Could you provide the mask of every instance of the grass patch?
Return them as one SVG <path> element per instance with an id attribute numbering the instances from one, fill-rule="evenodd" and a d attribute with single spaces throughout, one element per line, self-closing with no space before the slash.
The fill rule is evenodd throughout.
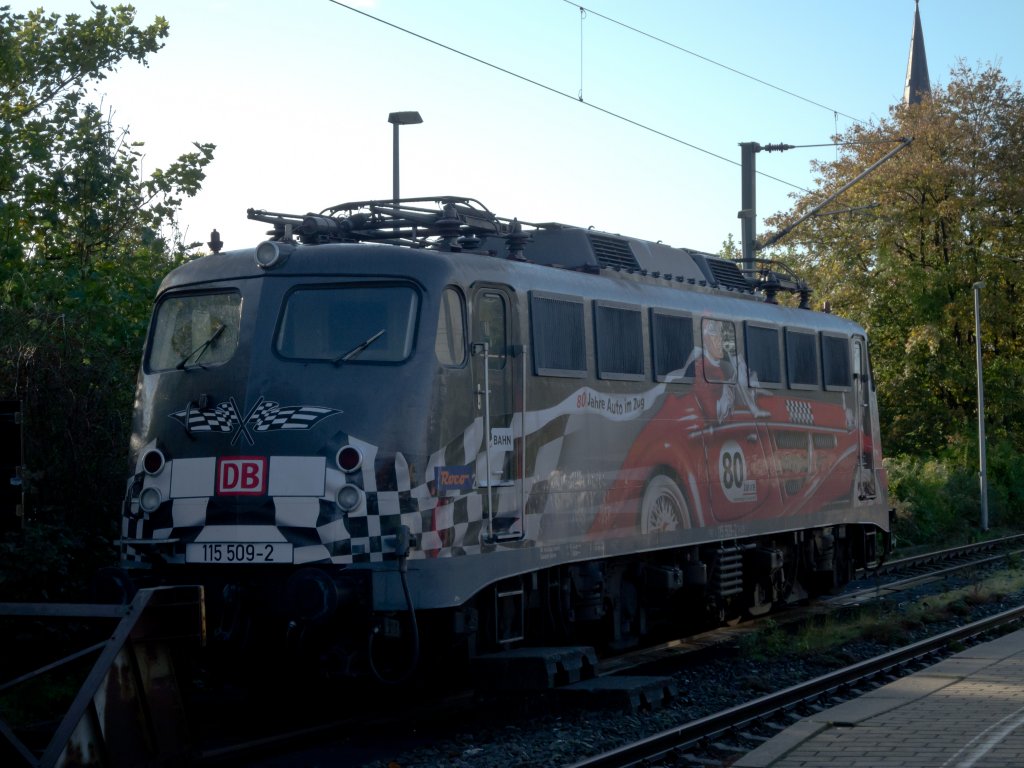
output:
<path id="1" fill-rule="evenodd" d="M 872 641 L 889 647 L 909 642 L 911 631 L 931 623 L 969 616 L 973 608 L 1003 599 L 1006 595 L 1024 590 L 1024 570 L 1014 569 L 980 579 L 969 585 L 900 605 L 873 604 L 839 617 L 833 614 L 787 625 L 772 619 L 739 640 L 739 649 L 742 654 L 758 660 L 777 658 L 791 654 L 801 656 L 820 656 L 841 653 L 843 646 L 858 640 Z"/>

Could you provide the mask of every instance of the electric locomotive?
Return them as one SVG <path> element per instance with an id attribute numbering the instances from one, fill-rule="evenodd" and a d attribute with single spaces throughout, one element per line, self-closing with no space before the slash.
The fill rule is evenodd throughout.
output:
<path id="1" fill-rule="evenodd" d="M 213 253 L 176 268 L 159 287 L 139 376 L 120 544 L 123 569 L 134 582 L 207 584 L 208 610 L 226 641 L 261 631 L 313 647 L 351 674 L 375 671 L 388 653 L 415 659 L 420 643 L 470 653 L 584 636 L 619 645 L 634 642 L 659 623 L 699 614 L 725 620 L 836 586 L 888 547 L 889 518 L 875 395 L 864 329 L 842 318 L 809 309 L 805 284 L 769 266 L 752 271 L 710 254 L 578 227 L 502 219 L 471 198 L 442 197 L 348 203 L 300 217 L 250 209 L 248 217 L 272 225 L 269 239 L 250 249 Z M 801 294 L 799 308 L 775 301 L 783 289 Z"/>

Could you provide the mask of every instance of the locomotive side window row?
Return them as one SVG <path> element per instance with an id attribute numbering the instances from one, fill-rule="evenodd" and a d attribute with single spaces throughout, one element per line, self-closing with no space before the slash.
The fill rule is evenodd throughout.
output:
<path id="1" fill-rule="evenodd" d="M 849 340 L 844 336 L 793 329 L 785 329 L 785 356 L 783 358 L 780 329 L 747 322 L 745 326 L 745 345 L 749 385 L 769 388 L 785 386 L 787 381 L 791 389 L 818 389 L 822 383 L 827 391 L 850 390 L 852 380 Z M 783 379 L 781 362 L 785 358 L 787 378 Z"/>
<path id="2" fill-rule="evenodd" d="M 849 390 L 852 385 L 850 343 L 845 336 L 750 321 L 742 323 L 746 384 L 751 387 L 804 389 Z M 702 352 L 720 367 L 730 381 L 744 370 L 739 364 L 737 324 L 727 319 L 705 318 L 700 322 L 700 349 L 696 346 L 694 317 L 683 312 L 650 309 L 649 324 L 654 378 L 659 381 L 680 382 L 693 381 L 695 358 Z M 535 372 L 539 375 L 583 377 L 587 372 L 584 300 L 534 292 L 529 296 Z M 641 380 L 648 378 L 642 309 L 600 300 L 593 305 L 596 374 L 600 379 Z"/>

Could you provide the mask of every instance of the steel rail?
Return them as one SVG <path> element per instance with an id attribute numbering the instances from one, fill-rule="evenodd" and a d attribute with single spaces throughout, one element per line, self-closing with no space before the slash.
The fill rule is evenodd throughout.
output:
<path id="1" fill-rule="evenodd" d="M 853 684 L 896 669 L 915 659 L 927 656 L 948 645 L 1024 619 L 1024 605 L 914 643 L 737 706 L 670 729 L 598 755 L 573 763 L 565 768 L 624 768 L 662 757 L 673 751 L 694 746 L 777 713 L 789 711 L 802 703 L 819 699 L 828 694 L 850 688 Z"/>
<path id="2" fill-rule="evenodd" d="M 920 565 L 925 565 L 988 551 L 1000 547 L 1010 547 L 1024 544 L 1024 534 L 1016 534 L 1010 536 L 973 543 L 936 551 L 919 554 L 884 562 L 873 568 L 866 568 L 857 570 L 857 579 L 862 580 L 873 578 L 879 575 L 910 568 Z"/>

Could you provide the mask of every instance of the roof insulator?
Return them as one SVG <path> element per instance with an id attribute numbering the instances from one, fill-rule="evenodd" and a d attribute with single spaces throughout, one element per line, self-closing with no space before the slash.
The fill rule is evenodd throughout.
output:
<path id="1" fill-rule="evenodd" d="M 211 231 L 210 240 L 208 245 L 213 253 L 219 253 L 222 248 L 223 248 L 224 244 L 221 240 L 218 230 L 214 229 Z"/>
<path id="2" fill-rule="evenodd" d="M 482 241 L 474 234 L 471 233 L 458 238 L 458 244 L 463 248 L 469 250 L 475 250 L 481 245 Z"/>
<path id="3" fill-rule="evenodd" d="M 524 254 L 525 246 L 531 237 L 523 232 L 521 224 L 516 217 L 511 223 L 509 233 L 506 237 L 508 249 L 507 258 L 514 261 L 525 261 L 527 260 Z"/>
<path id="4" fill-rule="evenodd" d="M 446 246 L 454 250 L 460 247 L 454 242 L 460 233 L 461 223 L 454 205 L 450 204 L 445 205 L 441 217 L 435 220 L 434 225 L 435 229 L 443 240 Z"/>

